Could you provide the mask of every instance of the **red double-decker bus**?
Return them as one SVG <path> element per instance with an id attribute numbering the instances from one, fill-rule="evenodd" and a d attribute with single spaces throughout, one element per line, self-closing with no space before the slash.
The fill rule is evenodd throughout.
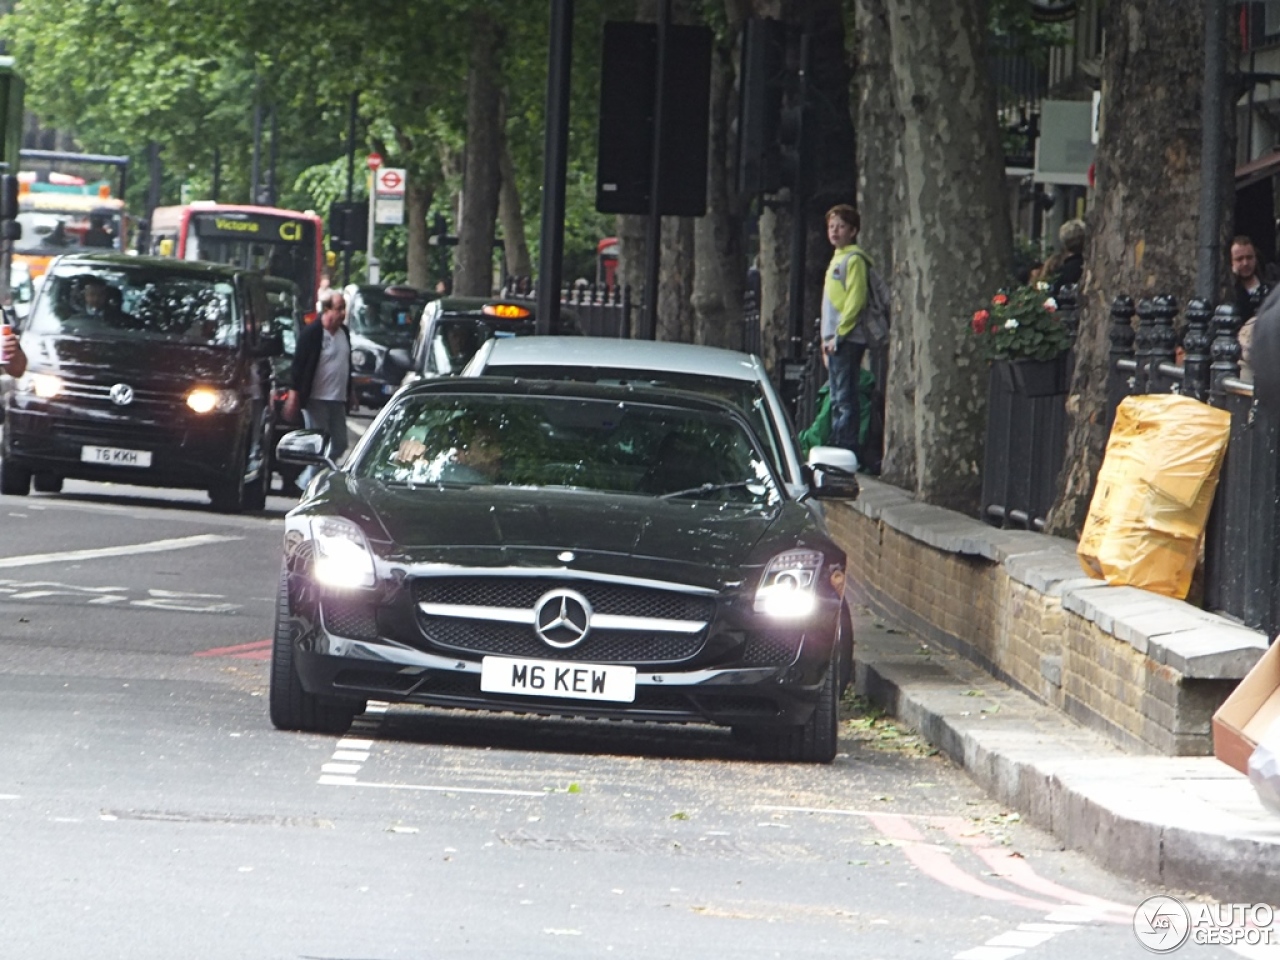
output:
<path id="1" fill-rule="evenodd" d="M 323 247 L 323 221 L 316 213 L 286 210 L 260 206 L 219 204 L 207 201 L 196 201 L 188 204 L 156 208 L 151 219 L 148 252 L 180 259 L 210 261 L 260 270 L 267 275 L 287 279 L 297 284 L 308 322 L 314 318 L 314 311 L 325 263 Z"/>

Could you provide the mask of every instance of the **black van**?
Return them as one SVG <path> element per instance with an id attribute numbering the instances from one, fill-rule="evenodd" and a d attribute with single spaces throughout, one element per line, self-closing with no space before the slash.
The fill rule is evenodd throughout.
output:
<path id="1" fill-rule="evenodd" d="M 66 255 L 53 263 L 19 332 L 29 368 L 6 399 L 0 482 L 0 493 L 25 496 L 30 488 L 57 493 L 65 478 L 208 490 L 214 509 L 229 513 L 263 508 L 270 482 L 272 421 L 270 358 L 283 351 L 280 334 L 271 329 L 271 313 L 261 275 L 230 266 L 113 254 Z"/>

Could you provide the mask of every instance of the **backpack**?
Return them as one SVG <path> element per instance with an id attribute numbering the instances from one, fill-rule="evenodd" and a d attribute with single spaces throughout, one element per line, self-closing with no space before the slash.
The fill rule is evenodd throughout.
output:
<path id="1" fill-rule="evenodd" d="M 869 346 L 878 348 L 888 344 L 891 312 L 891 291 L 885 279 L 863 254 L 857 253 L 866 263 L 868 279 L 868 299 L 860 315 L 858 323 L 863 329 Z"/>

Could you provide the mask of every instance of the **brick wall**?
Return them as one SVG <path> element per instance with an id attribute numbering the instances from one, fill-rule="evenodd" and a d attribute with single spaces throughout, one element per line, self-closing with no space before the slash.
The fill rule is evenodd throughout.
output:
<path id="1" fill-rule="evenodd" d="M 977 663 L 997 677 L 1108 736 L 1126 748 L 1171 755 L 1211 755 L 1211 714 L 1265 648 L 1265 639 L 1233 624 L 1213 625 L 1211 616 L 1182 603 L 1125 587 L 1110 587 L 1084 576 L 1074 559 L 1074 544 L 1034 533 L 1001 531 L 955 513 L 915 503 L 896 489 L 869 481 L 859 503 L 825 505 L 828 528 L 848 553 L 853 598 L 916 634 Z M 1126 614 L 1116 603 L 1143 614 L 1173 613 L 1171 624 L 1157 635 L 1116 629 Z M 1188 657 L 1178 652 L 1178 639 L 1195 635 L 1203 653 L 1205 628 L 1225 638 L 1210 655 Z M 1229 657 L 1222 643 L 1244 649 L 1246 656 Z"/>

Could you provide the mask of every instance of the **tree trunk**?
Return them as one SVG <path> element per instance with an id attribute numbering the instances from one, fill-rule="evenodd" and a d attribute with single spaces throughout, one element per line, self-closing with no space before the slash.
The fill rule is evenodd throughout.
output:
<path id="1" fill-rule="evenodd" d="M 499 198 L 499 217 L 502 227 L 506 268 L 509 275 L 516 278 L 532 278 L 533 268 L 526 236 L 520 195 L 504 124 L 499 127 L 501 187 Z"/>
<path id="2" fill-rule="evenodd" d="M 406 188 L 407 268 L 407 284 L 422 290 L 428 289 L 430 272 L 430 248 L 427 242 L 428 232 L 427 215 L 434 197 L 434 189 L 423 176 L 410 176 Z"/>
<path id="3" fill-rule="evenodd" d="M 471 19 L 473 33 L 467 84 L 467 138 L 464 162 L 464 184 L 454 292 L 459 295 L 489 296 L 493 288 L 493 251 L 501 182 L 499 133 L 500 101 L 500 74 L 499 55 L 502 39 L 500 28 L 487 14 L 478 14 Z"/>
<path id="4" fill-rule="evenodd" d="M 1118 296 L 1142 297 L 1167 292 L 1183 300 L 1194 292 L 1201 165 L 1203 58 L 1203 4 L 1196 0 L 1130 0 L 1106 5 L 1104 27 L 1107 39 L 1102 78 L 1101 130 L 1095 156 L 1096 202 L 1090 216 L 1090 235 L 1080 296 L 1081 309 L 1074 373 L 1068 399 L 1069 428 L 1065 461 L 1057 501 L 1047 517 L 1046 532 L 1077 538 L 1086 516 L 1109 433 L 1106 409 L 1110 303 Z M 1235 157 L 1235 112 L 1228 106 L 1223 132 L 1226 157 Z M 1229 223 L 1233 191 L 1227 189 L 1218 222 Z"/>
<path id="5" fill-rule="evenodd" d="M 857 141 L 859 204 L 862 221 L 859 243 L 895 290 L 886 394 L 886 438 L 883 473 L 886 479 L 908 490 L 916 487 L 915 382 L 913 314 L 903 308 L 905 288 L 902 279 L 908 271 L 907 263 L 894 263 L 894 236 L 905 233 L 901 154 L 902 118 L 894 108 L 890 54 L 890 30 L 885 0 L 858 0 L 855 9 L 856 58 L 855 75 L 857 94 L 855 129 L 862 132 Z"/>
<path id="6" fill-rule="evenodd" d="M 1012 259 L 1012 237 L 1003 182 L 1002 153 L 983 44 L 985 35 L 982 0 L 887 0 L 894 101 L 902 120 L 901 161 L 903 221 L 893 244 L 894 255 L 911 269 L 899 279 L 900 313 L 912 315 L 910 334 L 915 363 L 913 374 L 916 495 L 920 500 L 975 514 L 979 502 L 986 406 L 986 365 L 977 360 L 975 343 L 965 332 L 974 304 L 982 303 L 1005 282 Z"/>
<path id="7" fill-rule="evenodd" d="M 696 220 L 694 228 L 695 269 L 692 296 L 694 315 L 693 342 L 736 349 L 742 346 L 743 299 L 747 264 L 743 244 L 744 220 L 736 189 L 736 144 L 731 142 L 732 118 L 736 117 L 738 99 L 735 93 L 732 40 L 722 38 L 713 46 L 712 61 L 707 215 Z M 733 35 L 741 35 L 741 24 L 730 30 Z"/>
<path id="8" fill-rule="evenodd" d="M 681 343 L 692 343 L 694 339 L 694 314 L 691 302 L 693 296 L 695 267 L 694 248 L 694 219 L 685 217 L 668 217 L 663 219 L 660 247 L 662 252 L 657 307 L 657 339 Z"/>

